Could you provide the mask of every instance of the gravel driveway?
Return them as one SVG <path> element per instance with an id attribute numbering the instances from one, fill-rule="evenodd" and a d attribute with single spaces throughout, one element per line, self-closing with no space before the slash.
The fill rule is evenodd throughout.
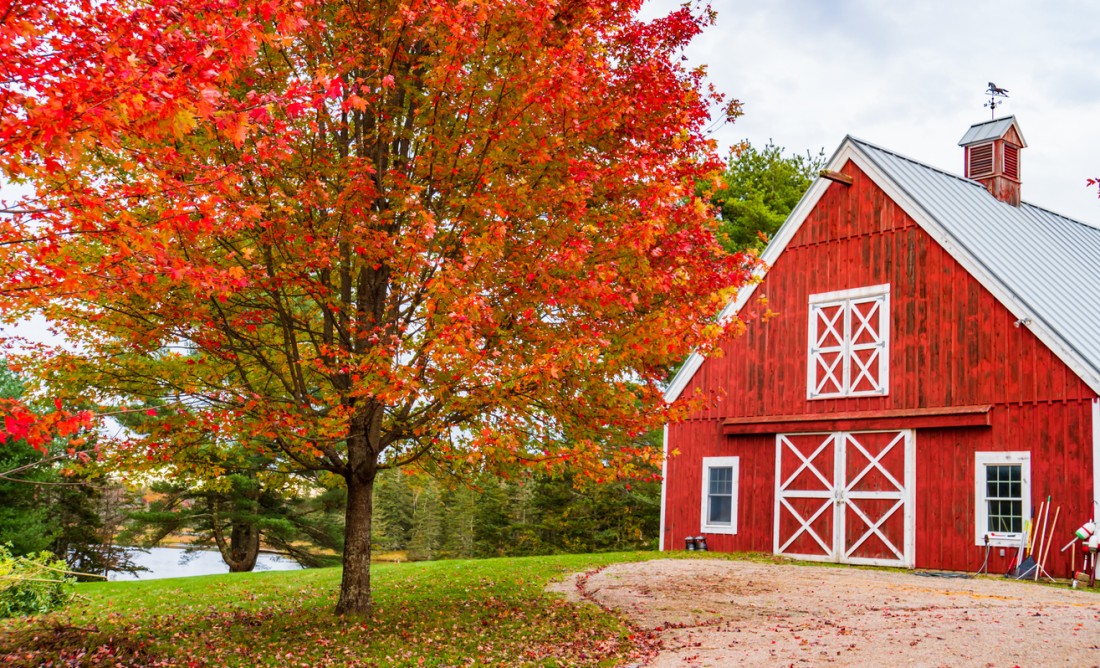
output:
<path id="1" fill-rule="evenodd" d="M 616 564 L 598 572 L 577 575 L 553 586 L 559 592 L 582 597 L 625 614 L 640 629 L 658 635 L 659 654 L 645 665 L 658 667 L 689 666 L 1096 666 L 1100 665 L 1100 593 L 1009 581 L 1002 578 L 949 579 L 919 576 L 912 572 L 790 565 L 702 559 L 665 559 L 646 562 Z"/>

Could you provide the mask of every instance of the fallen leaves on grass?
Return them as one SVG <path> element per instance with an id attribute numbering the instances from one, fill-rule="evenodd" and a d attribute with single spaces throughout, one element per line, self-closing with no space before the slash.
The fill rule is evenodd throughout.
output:
<path id="1" fill-rule="evenodd" d="M 183 589 L 143 582 L 147 604 L 91 598 L 93 605 L 45 618 L 29 618 L 6 628 L 7 637 L 0 637 L 0 664 L 16 666 L 281 666 L 519 666 L 523 665 L 594 666 L 641 659 L 653 654 L 653 634 L 625 625 L 619 616 L 591 606 L 577 605 L 542 593 L 545 582 L 560 570 L 589 567 L 592 562 L 569 565 L 570 557 L 535 560 L 499 560 L 400 565 L 379 568 L 375 580 L 375 611 L 369 620 L 352 620 L 333 616 L 338 569 L 308 584 L 296 582 L 293 575 L 272 573 L 242 581 L 225 576 Z M 116 593 L 130 583 L 116 583 L 111 591 Z"/>

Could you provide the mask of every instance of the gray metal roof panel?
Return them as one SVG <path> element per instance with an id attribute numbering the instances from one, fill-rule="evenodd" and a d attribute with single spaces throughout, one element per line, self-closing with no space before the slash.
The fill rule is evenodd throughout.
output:
<path id="1" fill-rule="evenodd" d="M 871 161 L 950 235 L 953 241 L 1008 291 L 1028 312 L 1025 316 L 1040 320 L 1100 377 L 1100 229 L 1027 203 L 1017 207 L 998 201 L 980 183 L 948 173 L 854 138 L 854 142 Z"/>
<path id="2" fill-rule="evenodd" d="M 1023 136 L 1014 116 L 988 121 L 971 126 L 960 140 L 958 146 L 965 146 L 981 142 L 994 140 L 1003 136 L 1009 128 L 1015 126 L 1017 133 L 1020 137 L 1021 143 L 1026 146 Z"/>

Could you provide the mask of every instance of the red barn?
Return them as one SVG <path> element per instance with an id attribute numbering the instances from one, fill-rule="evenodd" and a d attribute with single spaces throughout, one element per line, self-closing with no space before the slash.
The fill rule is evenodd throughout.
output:
<path id="1" fill-rule="evenodd" d="M 695 396 L 718 396 L 688 419 L 667 426 L 660 548 L 683 549 L 685 537 L 705 535 L 711 551 L 767 551 L 811 560 L 974 571 L 982 565 L 988 539 L 991 572 L 1006 572 L 1016 554 L 1028 518 L 1048 496 L 1061 513 L 1047 570 L 1067 576 L 1069 555 L 1056 553 L 1091 516 L 1100 490 L 1100 229 L 1020 201 L 1020 151 L 1026 144 L 1014 117 L 974 125 L 962 138 L 966 179 L 848 136 L 762 255 L 769 268 L 758 285 L 742 290 L 721 317 L 742 316 L 748 331 L 722 344 L 719 355 L 691 357 L 668 387 L 668 402 Z"/>

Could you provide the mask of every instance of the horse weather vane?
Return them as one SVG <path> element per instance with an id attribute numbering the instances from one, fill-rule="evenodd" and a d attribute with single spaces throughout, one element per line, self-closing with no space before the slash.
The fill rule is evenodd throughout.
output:
<path id="1" fill-rule="evenodd" d="M 1004 103 L 1003 98 L 1008 98 L 1008 90 L 997 86 L 997 85 L 989 81 L 986 93 L 990 99 L 982 106 L 990 108 L 991 112 L 991 118 L 995 118 L 995 108 Z"/>

